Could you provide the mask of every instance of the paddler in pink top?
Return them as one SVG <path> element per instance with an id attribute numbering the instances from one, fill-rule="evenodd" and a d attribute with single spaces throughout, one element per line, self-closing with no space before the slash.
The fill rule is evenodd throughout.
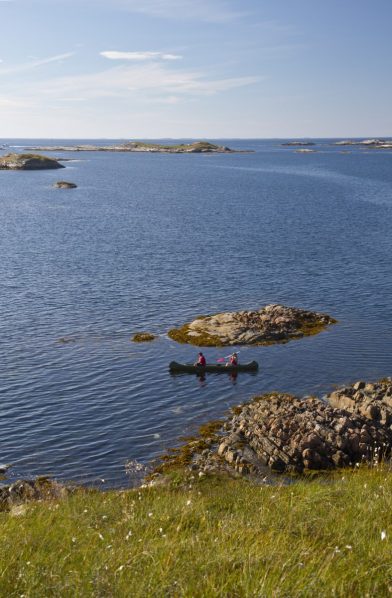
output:
<path id="1" fill-rule="evenodd" d="M 238 364 L 238 358 L 237 353 L 233 353 L 230 357 L 229 362 L 225 365 L 230 366 L 237 366 Z"/>

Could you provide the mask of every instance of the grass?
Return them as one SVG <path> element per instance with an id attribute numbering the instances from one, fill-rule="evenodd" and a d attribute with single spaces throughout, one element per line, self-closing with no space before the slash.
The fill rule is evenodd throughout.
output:
<path id="1" fill-rule="evenodd" d="M 0 513 L 0 595 L 10 597 L 92 596 L 109 597 L 181 596 L 194 597 L 268 597 L 385 596 L 392 592 L 392 477 L 385 468 L 365 468 L 311 481 L 303 480 L 287 486 L 273 487 L 256 487 L 244 481 L 214 478 L 188 479 L 178 487 L 174 485 L 129 491 L 80 493 L 61 501 L 23 505 L 12 513 Z"/>

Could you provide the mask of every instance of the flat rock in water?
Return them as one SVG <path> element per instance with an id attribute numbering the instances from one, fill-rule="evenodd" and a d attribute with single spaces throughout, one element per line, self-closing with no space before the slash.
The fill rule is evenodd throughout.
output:
<path id="1" fill-rule="evenodd" d="M 326 326 L 337 322 L 331 316 L 322 313 L 307 311 L 302 309 L 274 304 L 270 304 L 256 311 L 225 312 L 204 317 L 200 317 L 189 323 L 185 324 L 180 328 L 169 330 L 169 337 L 179 342 L 202 346 L 259 345 L 265 345 L 288 341 L 321 332 Z"/>

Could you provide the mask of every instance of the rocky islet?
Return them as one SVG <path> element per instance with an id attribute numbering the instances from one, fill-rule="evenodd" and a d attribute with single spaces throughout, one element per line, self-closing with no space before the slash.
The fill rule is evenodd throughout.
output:
<path id="1" fill-rule="evenodd" d="M 46 156 L 28 153 L 29 154 L 23 154 L 11 153 L 0 157 L 0 170 L 35 170 L 56 169 L 65 168 L 58 160 Z"/>
<path id="2" fill-rule="evenodd" d="M 171 329 L 168 334 L 170 338 L 181 343 L 187 343 L 199 346 L 265 345 L 288 341 L 319 333 L 329 325 L 336 323 L 335 319 L 326 314 L 275 304 L 271 304 L 254 311 L 223 312 L 213 315 L 200 317 L 178 328 Z"/>

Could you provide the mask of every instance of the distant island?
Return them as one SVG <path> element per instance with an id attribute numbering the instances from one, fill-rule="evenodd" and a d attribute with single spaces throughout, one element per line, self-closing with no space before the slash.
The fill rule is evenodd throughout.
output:
<path id="1" fill-rule="evenodd" d="M 392 140 L 378 139 L 366 139 L 362 140 L 344 140 L 335 142 L 335 145 L 342 146 L 361 146 L 382 149 L 392 149 Z"/>
<path id="2" fill-rule="evenodd" d="M 199 141 L 188 144 L 175 144 L 171 145 L 154 143 L 150 143 L 139 141 L 131 141 L 122 144 L 114 145 L 93 145 L 87 144 L 67 146 L 40 146 L 25 148 L 34 151 L 71 151 L 75 152 L 84 151 L 126 152 L 139 152 L 162 153 L 249 153 L 245 150 L 235 150 L 225 146 L 221 146 L 204 141 Z"/>
<path id="3" fill-rule="evenodd" d="M 308 141 L 290 141 L 288 142 L 282 143 L 281 146 L 314 146 L 315 144 L 314 142 Z"/>
<path id="4" fill-rule="evenodd" d="M 0 157 L 0 170 L 34 170 L 53 169 L 64 168 L 64 166 L 54 159 L 46 156 L 39 155 L 28 153 L 16 154 L 18 153 L 11 153 Z"/>

